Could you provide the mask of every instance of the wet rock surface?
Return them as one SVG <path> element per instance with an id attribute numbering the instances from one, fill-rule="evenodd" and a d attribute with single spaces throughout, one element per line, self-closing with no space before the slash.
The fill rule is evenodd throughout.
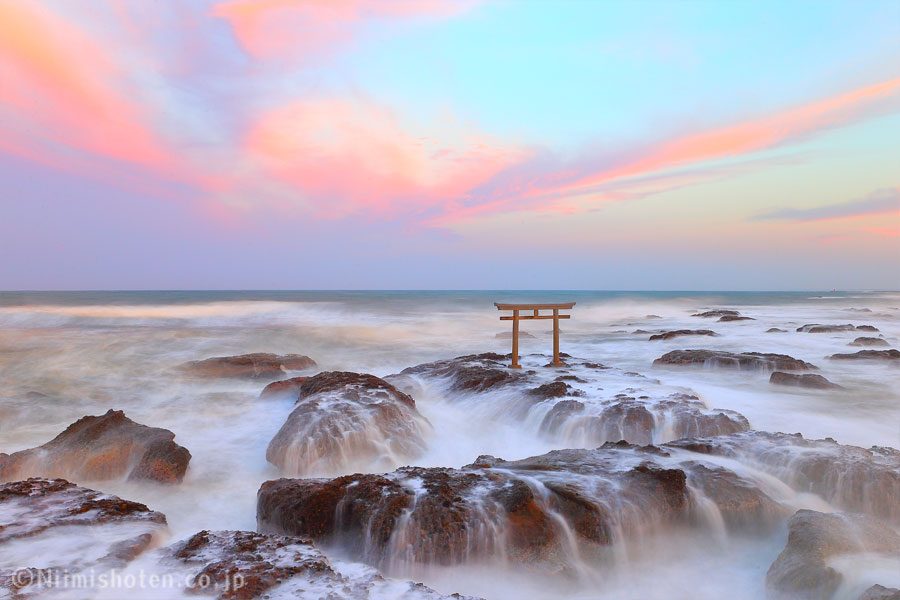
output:
<path id="1" fill-rule="evenodd" d="M 844 389 L 839 385 L 834 383 L 822 376 L 817 374 L 799 374 L 776 371 L 771 374 L 769 381 L 770 383 L 778 385 L 809 388 L 814 389 Z"/>
<path id="2" fill-rule="evenodd" d="M 400 375 L 418 375 L 436 378 L 447 378 L 450 382 L 450 389 L 454 391 L 483 391 L 521 381 L 524 375 L 517 373 L 508 368 L 508 356 L 495 353 L 484 353 L 482 354 L 461 356 L 453 359 L 437 361 L 407 368 L 401 371 Z"/>
<path id="3" fill-rule="evenodd" d="M 260 394 L 260 398 L 272 398 L 282 396 L 292 397 L 295 399 L 299 398 L 300 389 L 303 383 L 310 378 L 306 377 L 295 377 L 293 378 L 276 381 L 269 384 L 264 388 Z"/>
<path id="4" fill-rule="evenodd" d="M 517 419 L 537 424 L 540 432 L 562 444 L 584 447 L 598 446 L 606 442 L 623 440 L 639 444 L 661 443 L 679 437 L 716 435 L 750 429 L 746 418 L 734 411 L 710 408 L 697 396 L 682 388 L 666 386 L 635 373 L 613 369 L 582 359 L 565 355 L 565 367 L 546 369 L 547 355 L 526 355 L 521 358 L 523 368 L 498 385 L 474 385 L 464 387 L 468 391 L 460 396 L 457 379 L 445 373 L 480 373 L 498 371 L 506 375 L 511 369 L 497 367 L 497 355 L 470 355 L 442 362 L 436 371 L 431 363 L 402 371 L 453 392 L 454 402 L 471 403 L 473 410 L 499 420 Z M 623 374 L 635 382 L 629 387 L 622 388 Z"/>
<path id="5" fill-rule="evenodd" d="M 714 350 L 699 350 L 690 349 L 672 351 L 655 360 L 654 365 L 669 365 L 700 366 L 716 368 L 732 368 L 745 370 L 792 371 L 812 370 L 818 368 L 811 364 L 787 355 L 770 353 L 748 352 L 736 353 Z"/>
<path id="6" fill-rule="evenodd" d="M 766 578 L 767 596 L 774 600 L 805 599 L 814 600 L 828 600 L 833 597 L 843 579 L 840 573 L 829 565 L 829 560 L 844 554 L 870 552 L 900 556 L 900 535 L 877 520 L 864 515 L 841 513 L 824 513 L 808 510 L 800 510 L 788 521 L 789 534 L 786 547 L 769 568 Z"/>
<path id="7" fill-rule="evenodd" d="M 895 361 L 900 360 L 900 350 L 893 349 L 887 350 L 863 350 L 853 353 L 840 353 L 832 355 L 828 358 L 839 360 L 880 360 Z"/>
<path id="8" fill-rule="evenodd" d="M 173 441 L 175 436 L 171 431 L 139 424 L 127 418 L 123 411 L 110 410 L 102 416 L 86 416 L 71 425 L 54 439 L 39 447 L 21 451 L 8 455 L 0 453 L 0 482 L 33 477 L 60 477 L 84 481 L 96 481 L 116 479 L 149 480 L 164 483 L 177 483 L 182 481 L 191 458 L 190 452 Z"/>
<path id="9" fill-rule="evenodd" d="M 900 589 L 894 588 L 888 588 L 878 584 L 876 584 L 867 589 L 859 598 L 858 600 L 900 600 Z"/>
<path id="10" fill-rule="evenodd" d="M 702 458 L 685 452 L 687 461 L 670 455 L 664 447 L 639 447 L 622 442 L 591 450 L 560 450 L 518 461 L 506 461 L 485 455 L 463 469 L 405 467 L 383 475 L 351 475 L 334 479 L 278 480 L 265 482 L 258 493 L 258 526 L 263 532 L 307 536 L 326 543 L 337 540 L 355 556 L 375 564 L 397 561 L 446 565 L 485 560 L 501 554 L 514 562 L 555 571 L 571 568 L 569 533 L 574 533 L 581 552 L 599 556 L 603 548 L 618 540 L 636 538 L 676 524 L 710 525 L 699 520 L 693 508 L 699 492 L 717 506 L 727 527 L 738 529 L 771 526 L 787 514 L 783 508 L 733 471 L 703 462 Z"/>
<path id="11" fill-rule="evenodd" d="M 120 568 L 149 548 L 158 534 L 164 530 L 166 523 L 165 515 L 149 509 L 146 505 L 78 486 L 62 479 L 33 478 L 0 485 L 0 554 L 5 555 L 4 563 L 0 565 L 0 590 L 7 589 L 15 598 L 40 592 L 43 581 L 58 572 L 75 573 L 90 568 Z M 89 553 L 80 553 L 70 545 L 70 551 L 51 555 L 44 550 L 55 535 L 77 536 L 80 545 L 90 549 Z M 13 554 L 16 563 L 6 564 Z M 12 569 L 27 569 L 17 574 Z"/>
<path id="12" fill-rule="evenodd" d="M 334 473 L 383 462 L 388 466 L 395 460 L 415 458 L 425 450 L 424 434 L 429 430 L 429 424 L 417 411 L 413 399 L 382 379 L 372 375 L 346 372 L 325 372 L 309 378 L 300 385 L 297 404 L 267 448 L 266 459 L 289 475 L 317 475 Z"/>
<path id="13" fill-rule="evenodd" d="M 755 320 L 755 318 L 739 315 L 723 315 L 718 320 L 718 322 L 743 321 L 746 320 Z"/>
<path id="14" fill-rule="evenodd" d="M 867 449 L 855 446 L 839 444 L 832 439 L 814 440 L 806 439 L 798 434 L 773 433 L 760 431 L 747 431 L 716 437 L 681 440 L 668 443 L 665 447 L 680 448 L 699 453 L 727 457 L 758 468 L 778 478 L 795 490 L 816 494 L 839 509 L 870 515 L 894 524 L 900 523 L 900 504 L 896 500 L 900 495 L 900 450 L 877 446 Z"/>
<path id="15" fill-rule="evenodd" d="M 885 339 L 876 337 L 857 337 L 854 341 L 849 343 L 850 346 L 871 347 L 888 347 L 889 345 Z"/>
<path id="16" fill-rule="evenodd" d="M 864 331 L 877 332 L 878 329 L 870 325 L 864 325 L 856 326 L 852 324 L 826 325 L 818 324 L 806 324 L 796 329 L 797 332 L 816 333 L 829 333 L 851 331 Z"/>
<path id="17" fill-rule="evenodd" d="M 454 598 L 461 600 L 477 600 L 473 598 L 456 595 L 446 597 L 421 584 L 386 580 L 372 568 L 355 569 L 348 575 L 341 572 L 340 563 L 333 564 L 306 538 L 267 535 L 245 531 L 209 531 L 203 530 L 185 541 L 170 547 L 165 560 L 190 569 L 188 593 L 211 596 L 221 600 L 249 600 L 259 598 L 326 598 L 330 600 L 366 600 L 370 598 L 394 598 L 398 600 L 440 600 Z"/>
<path id="18" fill-rule="evenodd" d="M 316 362 L 307 356 L 295 354 L 279 355 L 268 353 L 254 353 L 245 355 L 216 357 L 186 363 L 180 367 L 182 371 L 193 376 L 200 377 L 231 378 L 276 378 L 283 375 L 287 372 L 304 370 L 316 366 Z"/>
<path id="19" fill-rule="evenodd" d="M 709 318 L 720 317 L 736 317 L 740 316 L 740 312 L 735 310 L 725 309 L 713 309 L 715 310 L 710 310 L 693 314 L 692 317 Z"/>
<path id="20" fill-rule="evenodd" d="M 683 330 L 668 331 L 658 334 L 652 335 L 649 337 L 649 341 L 662 340 L 667 340 L 682 336 L 693 335 L 714 336 L 718 335 L 714 331 L 708 330 Z"/>

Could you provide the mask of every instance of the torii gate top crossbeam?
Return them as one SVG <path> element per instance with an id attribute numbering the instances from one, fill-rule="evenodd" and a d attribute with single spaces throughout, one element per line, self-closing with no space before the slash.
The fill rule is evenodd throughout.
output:
<path id="1" fill-rule="evenodd" d="M 513 316 L 501 316 L 500 320 L 513 320 L 512 341 L 512 361 L 511 368 L 522 368 L 518 363 L 518 342 L 519 320 L 553 319 L 553 359 L 550 365 L 557 366 L 563 366 L 559 354 L 559 319 L 569 319 L 571 315 L 560 315 L 558 311 L 572 309 L 576 302 L 564 303 L 521 304 L 505 303 L 494 303 L 498 310 L 508 310 L 513 312 Z M 541 315 L 540 310 L 552 310 L 552 315 Z M 534 311 L 531 315 L 519 315 L 520 311 Z"/>

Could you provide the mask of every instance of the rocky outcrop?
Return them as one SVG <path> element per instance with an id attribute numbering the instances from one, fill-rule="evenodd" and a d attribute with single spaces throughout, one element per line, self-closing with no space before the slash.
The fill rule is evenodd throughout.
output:
<path id="1" fill-rule="evenodd" d="M 675 350 L 664 355 L 654 361 L 653 365 L 678 365 L 691 366 L 695 365 L 712 368 L 732 368 L 744 370 L 789 371 L 800 371 L 817 369 L 814 365 L 787 355 L 755 352 L 735 353 L 713 350 Z"/>
<path id="2" fill-rule="evenodd" d="M 855 353 L 833 354 L 828 358 L 842 360 L 882 360 L 895 361 L 900 360 L 900 352 L 896 349 L 891 349 L 887 350 L 862 350 Z"/>
<path id="3" fill-rule="evenodd" d="M 276 381 L 269 384 L 264 388 L 260 394 L 259 398 L 289 397 L 298 398 L 302 384 L 308 380 L 308 377 L 295 377 L 293 378 Z"/>
<path id="4" fill-rule="evenodd" d="M 460 392 L 480 392 L 521 381 L 522 374 L 511 371 L 505 363 L 510 357 L 494 353 L 484 353 L 482 354 L 461 356 L 453 359 L 437 361 L 408 368 L 402 371 L 400 375 L 417 375 L 445 379 L 450 382 L 450 390 Z"/>
<path id="5" fill-rule="evenodd" d="M 854 341 L 849 343 L 850 346 L 869 347 L 885 347 L 889 346 L 888 342 L 884 338 L 870 337 L 857 337 Z"/>
<path id="6" fill-rule="evenodd" d="M 333 600 L 372 600 L 389 597 L 399 600 L 477 600 L 473 598 L 456 595 L 445 596 L 420 584 L 386 580 L 371 568 L 356 564 L 352 572 L 342 573 L 308 540 L 302 538 L 267 535 L 245 531 L 209 531 L 203 530 L 185 541 L 168 548 L 168 560 L 189 570 L 185 579 L 188 593 L 214 597 L 218 600 L 247 600 L 270 597 L 270 591 L 277 587 L 281 590 L 315 590 L 315 597 Z"/>
<path id="7" fill-rule="evenodd" d="M 738 474 L 693 456 L 682 462 L 655 446 L 639 447 L 622 442 L 591 450 L 561 450 L 518 461 L 507 461 L 484 455 L 463 469 L 405 467 L 383 475 L 351 475 L 333 479 L 279 480 L 264 482 L 258 494 L 258 526 L 263 532 L 308 536 L 325 543 L 339 543 L 344 550 L 371 563 L 406 562 L 446 565 L 483 561 L 501 555 L 513 562 L 556 571 L 570 569 L 573 563 L 571 534 L 582 556 L 600 556 L 602 548 L 622 539 L 633 540 L 674 525 L 691 523 L 699 527 L 712 526 L 696 508 L 698 501 L 712 503 L 720 513 L 716 520 L 733 529 L 771 527 L 786 515 L 783 508 Z"/>
<path id="8" fill-rule="evenodd" d="M 171 431 L 139 424 L 127 418 L 123 411 L 110 410 L 102 416 L 86 416 L 71 425 L 54 439 L 41 446 L 7 455 L 0 453 L 0 482 L 33 477 L 63 478 L 87 481 L 97 481 L 114 479 L 149 480 L 164 483 L 178 483 L 183 479 L 191 457 L 190 452 L 173 441 L 175 436 Z"/>
<path id="9" fill-rule="evenodd" d="M 182 371 L 193 376 L 202 377 L 233 378 L 276 378 L 290 371 L 300 371 L 316 366 L 316 362 L 307 356 L 295 354 L 279 355 L 268 353 L 254 353 L 245 355 L 216 357 L 186 363 L 180 367 Z"/>
<path id="10" fill-rule="evenodd" d="M 743 321 L 746 320 L 755 320 L 754 318 L 740 315 L 723 315 L 718 320 L 718 322 Z"/>
<path id="11" fill-rule="evenodd" d="M 145 505 L 77 486 L 62 479 L 32 478 L 0 485 L 0 553 L 4 553 L 4 544 L 17 544 L 17 563 L 0 565 L 0 593 L 5 588 L 16 597 L 25 588 L 39 587 L 41 578 L 47 579 L 59 571 L 72 575 L 89 568 L 120 568 L 150 547 L 154 540 L 165 528 L 166 520 L 163 514 L 148 509 Z M 90 539 L 91 552 L 80 554 L 73 550 Z M 46 551 L 50 547 L 67 549 L 56 553 Z M 70 546 L 65 546 L 64 535 L 75 542 Z M 102 528 L 102 534 L 95 534 L 96 528 Z M 19 570 L 15 578 L 13 569 Z"/>
<path id="12" fill-rule="evenodd" d="M 324 372 L 308 379 L 300 385 L 297 405 L 269 445 L 266 454 L 267 460 L 287 474 L 304 476 L 325 475 L 357 469 L 385 468 L 416 457 L 425 450 L 424 436 L 431 427 L 416 409 L 414 400 L 385 381 L 372 375 L 347 372 Z"/>
<path id="13" fill-rule="evenodd" d="M 858 600 L 900 600 L 900 589 L 894 588 L 887 588 L 881 585 L 876 584 L 867 589 L 859 598 Z"/>
<path id="14" fill-rule="evenodd" d="M 649 341 L 660 340 L 668 340 L 676 337 L 690 335 L 715 336 L 718 334 L 710 330 L 688 330 L 684 329 L 682 330 L 668 331 L 658 334 L 652 335 L 649 337 Z"/>
<path id="15" fill-rule="evenodd" d="M 778 385 L 800 387 L 816 389 L 843 389 L 843 387 L 833 383 L 821 375 L 815 374 L 799 374 L 776 371 L 770 375 L 770 383 Z"/>
<path id="16" fill-rule="evenodd" d="M 698 313 L 691 315 L 693 317 L 709 318 L 718 317 L 727 317 L 725 316 L 737 317 L 741 315 L 738 311 L 725 309 L 716 309 Z"/>
<path id="17" fill-rule="evenodd" d="M 827 514 L 808 510 L 799 510 L 789 521 L 789 534 L 786 547 L 769 568 L 766 578 L 767 596 L 773 600 L 831 600 L 843 580 L 841 574 L 828 564 L 831 559 L 844 554 L 870 552 L 900 556 L 900 535 L 873 518 L 863 515 L 840 513 Z"/>
<path id="18" fill-rule="evenodd" d="M 777 327 L 773 327 L 766 330 L 766 333 L 779 333 L 788 332 L 785 330 Z"/>
<path id="19" fill-rule="evenodd" d="M 772 433 L 759 431 L 748 431 L 723 436 L 673 441 L 664 446 L 685 449 L 693 452 L 727 457 L 762 470 L 776 477 L 795 490 L 818 495 L 839 509 L 870 515 L 895 524 L 900 524 L 900 504 L 896 500 L 900 495 L 900 451 L 890 448 L 874 446 L 868 449 L 838 443 L 831 439 L 807 440 L 799 434 Z"/>
<path id="20" fill-rule="evenodd" d="M 877 332 L 878 329 L 870 325 L 865 325 L 855 326 L 851 324 L 833 325 L 807 324 L 800 327 L 796 330 L 797 332 L 818 333 L 829 333 L 847 331 L 864 331 Z"/>

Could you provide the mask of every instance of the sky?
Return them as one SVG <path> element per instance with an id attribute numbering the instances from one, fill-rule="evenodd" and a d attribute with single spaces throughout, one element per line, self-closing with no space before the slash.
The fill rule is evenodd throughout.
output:
<path id="1" fill-rule="evenodd" d="M 0 289 L 520 289 L 735 290 L 900 289 L 900 2 L 759 1 L 425 0 L 0 0 Z"/>

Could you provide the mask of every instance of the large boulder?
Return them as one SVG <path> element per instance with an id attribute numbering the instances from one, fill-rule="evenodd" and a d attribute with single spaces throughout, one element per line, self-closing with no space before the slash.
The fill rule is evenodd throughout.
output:
<path id="1" fill-rule="evenodd" d="M 496 388 L 521 381 L 523 374 L 508 369 L 508 356 L 495 353 L 482 353 L 484 354 L 462 356 L 452 359 L 437 361 L 410 367 L 401 371 L 400 375 L 418 375 L 446 379 L 449 383 L 449 387 L 452 391 L 469 392 L 478 392 Z"/>
<path id="2" fill-rule="evenodd" d="M 900 523 L 900 454 L 896 449 L 876 446 L 866 449 L 849 445 L 841 445 L 831 439 L 809 440 L 798 434 L 773 433 L 758 431 L 748 431 L 722 436 L 672 441 L 664 446 L 668 448 L 682 448 L 697 453 L 726 457 L 762 470 L 778 478 L 796 491 L 818 495 L 839 509 L 870 515 L 895 524 Z"/>
<path id="3" fill-rule="evenodd" d="M 805 374 L 788 373 L 776 371 L 770 375 L 770 383 L 778 385 L 809 388 L 816 389 L 843 389 L 843 387 L 830 381 L 821 375 L 804 373 Z"/>
<path id="4" fill-rule="evenodd" d="M 165 516 L 141 504 L 78 486 L 61 479 L 32 478 L 24 481 L 11 482 L 0 485 L 0 554 L 17 557 L 15 564 L 0 564 L 0 598 L 5 588 L 16 598 L 40 593 L 42 586 L 58 574 L 73 576 L 88 569 L 119 569 L 153 545 L 164 532 L 166 525 Z"/>
<path id="5" fill-rule="evenodd" d="M 297 404 L 267 448 L 266 459 L 291 476 L 331 475 L 356 469 L 367 470 L 392 467 L 417 457 L 427 448 L 424 439 L 431 427 L 417 410 L 413 399 L 382 379 L 372 375 L 347 372 L 325 372 L 309 378 L 300 385 Z"/>
<path id="6" fill-rule="evenodd" d="M 862 350 L 855 353 L 842 353 L 832 355 L 828 358 L 840 360 L 880 360 L 895 361 L 900 360 L 900 350 L 893 349 L 887 350 Z"/>
<path id="7" fill-rule="evenodd" d="M 653 362 L 654 366 L 665 365 L 700 366 L 712 368 L 731 368 L 744 370 L 787 371 L 800 371 L 817 369 L 814 365 L 787 355 L 770 353 L 748 352 L 736 353 L 714 350 L 676 350 L 665 354 Z"/>
<path id="8" fill-rule="evenodd" d="M 290 591 L 315 590 L 315 597 L 331 600 L 376 600 L 384 598 L 399 600 L 477 600 L 466 596 L 445 596 L 421 584 L 386 580 L 370 567 L 355 564 L 350 571 L 342 572 L 339 566 L 334 565 L 308 540 L 302 538 L 267 535 L 245 531 L 209 531 L 203 530 L 184 541 L 167 548 L 168 560 L 188 571 L 186 576 L 178 580 L 187 582 L 188 593 L 214 597 L 218 600 L 249 600 L 258 598 L 313 597 L 305 595 L 294 595 Z"/>
<path id="9" fill-rule="evenodd" d="M 788 521 L 789 533 L 786 547 L 769 568 L 766 578 L 767 596 L 773 600 L 831 600 L 842 582 L 843 576 L 828 564 L 830 560 L 842 555 L 860 553 L 880 553 L 900 557 L 900 534 L 876 520 L 864 515 L 841 513 L 828 514 L 809 510 L 800 510 Z"/>
<path id="10" fill-rule="evenodd" d="M 0 482 L 33 477 L 58 477 L 83 481 L 97 481 L 114 479 L 149 480 L 164 483 L 179 483 L 183 478 L 191 458 L 190 452 L 173 441 L 175 436 L 171 431 L 139 424 L 126 417 L 124 411 L 110 410 L 102 416 L 86 416 L 74 423 L 52 440 L 41 446 L 7 455 L 0 453 Z"/>
<path id="11" fill-rule="evenodd" d="M 307 356 L 295 354 L 279 355 L 268 353 L 254 353 L 245 355 L 216 357 L 185 363 L 179 369 L 192 376 L 203 377 L 228 378 L 276 378 L 290 371 L 300 371 L 316 366 L 316 362 Z"/>
<path id="12" fill-rule="evenodd" d="M 667 331 L 649 336 L 649 341 L 660 340 L 668 340 L 676 337 L 690 335 L 716 336 L 717 335 L 714 331 L 708 330 L 691 330 L 684 329 L 680 330 Z"/>
<path id="13" fill-rule="evenodd" d="M 560 450 L 516 462 L 484 456 L 462 469 L 405 467 L 383 475 L 351 475 L 330 479 L 283 479 L 265 482 L 258 493 L 258 529 L 267 533 L 309 536 L 318 542 L 338 544 L 351 555 L 375 564 L 404 562 L 443 565 L 480 562 L 501 555 L 512 562 L 552 571 L 568 571 L 576 561 L 572 553 L 601 560 L 610 544 L 625 540 L 631 541 L 680 525 L 715 527 L 723 522 L 732 530 L 754 531 L 774 526 L 787 515 L 784 509 L 751 483 L 734 472 L 691 456 L 684 462 L 655 446 L 639 447 L 622 442 L 591 450 Z M 718 510 L 715 519 L 707 520 L 708 511 L 696 510 L 700 503 Z"/>

